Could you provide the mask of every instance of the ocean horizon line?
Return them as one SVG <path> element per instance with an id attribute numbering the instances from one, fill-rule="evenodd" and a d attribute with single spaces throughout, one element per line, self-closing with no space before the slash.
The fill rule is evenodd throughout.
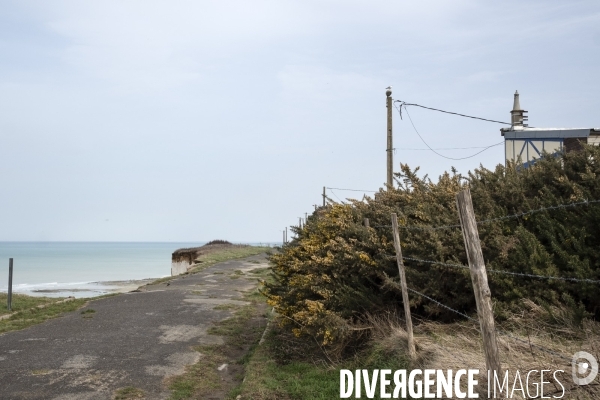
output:
<path id="1" fill-rule="evenodd" d="M 77 241 L 79 240 L 0 240 L 0 243 L 152 243 L 171 244 L 169 243 L 185 244 L 189 243 L 204 244 L 211 242 L 209 241 L 109 241 L 95 240 L 89 241 L 83 240 Z M 236 244 L 274 244 L 281 243 L 281 241 L 233 241 L 229 243 Z"/>

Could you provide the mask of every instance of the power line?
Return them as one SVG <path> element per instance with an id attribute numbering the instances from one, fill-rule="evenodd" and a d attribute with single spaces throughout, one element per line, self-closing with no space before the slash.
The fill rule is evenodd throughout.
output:
<path id="1" fill-rule="evenodd" d="M 487 119 L 479 117 L 476 117 L 458 113 L 446 111 L 429 107 L 424 106 L 412 103 L 407 103 L 403 101 L 399 100 L 395 100 L 394 102 L 396 102 L 401 103 L 400 107 L 404 106 L 406 111 L 406 106 L 414 106 L 423 108 L 444 113 L 460 116 L 468 118 L 480 120 L 508 125 L 513 125 L 510 123 Z"/>
<path id="2" fill-rule="evenodd" d="M 462 147 L 442 148 L 437 148 L 433 150 L 456 150 L 477 149 L 485 149 L 489 147 L 490 146 L 476 146 L 474 147 Z M 394 150 L 407 151 L 428 151 L 432 149 L 426 148 L 397 148 L 399 149 L 394 148 Z"/>
<path id="3" fill-rule="evenodd" d="M 484 148 L 484 149 L 472 155 L 465 157 L 457 158 L 449 157 L 439 153 L 435 150 L 425 141 L 416 128 L 408 111 L 405 106 L 405 109 L 410 121 L 413 128 L 421 140 L 432 152 L 441 157 L 451 160 L 461 160 L 468 159 L 474 157 L 490 148 L 500 145 L 504 143 L 504 141 L 489 146 Z"/>
<path id="4" fill-rule="evenodd" d="M 330 189 L 331 191 L 331 192 L 340 202 L 341 204 L 345 204 L 344 203 L 336 194 L 333 190 L 331 190 L 331 188 L 327 188 Z"/>
<path id="5" fill-rule="evenodd" d="M 327 189 L 332 189 L 346 191 L 366 192 L 378 193 L 378 191 L 368 190 L 353 189 L 335 188 L 327 187 Z"/>

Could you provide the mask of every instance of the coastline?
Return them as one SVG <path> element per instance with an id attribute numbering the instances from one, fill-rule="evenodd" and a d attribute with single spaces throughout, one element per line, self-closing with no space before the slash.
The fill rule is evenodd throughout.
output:
<path id="1" fill-rule="evenodd" d="M 64 283 L 51 283 L 35 285 L 23 285 L 25 286 L 16 285 L 13 289 L 13 293 L 37 297 L 41 296 L 48 297 L 67 297 L 72 296 L 76 298 L 91 298 L 114 293 L 124 293 L 136 290 L 142 286 L 152 282 L 160 278 L 146 278 L 142 279 L 122 280 L 88 282 Z M 6 290 L 1 291 L 6 293 Z"/>

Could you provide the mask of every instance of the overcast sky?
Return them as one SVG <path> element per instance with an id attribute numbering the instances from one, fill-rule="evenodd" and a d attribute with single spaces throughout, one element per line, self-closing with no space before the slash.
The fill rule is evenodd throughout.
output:
<path id="1" fill-rule="evenodd" d="M 386 180 L 386 126 L 385 87 L 393 85 L 393 99 L 509 122 L 514 90 L 518 89 L 533 127 L 600 127 L 600 2 L 596 1 L 356 1 L 310 0 L 294 1 L 3 1 L 0 16 L 0 241 L 204 241 L 216 238 L 252 242 L 281 240 L 281 231 L 321 201 L 322 186 L 377 190 Z M 434 148 L 487 146 L 502 141 L 498 124 L 475 121 L 412 107 L 408 110 L 422 137 Z M 402 161 L 435 178 L 454 165 L 461 173 L 482 165 L 490 169 L 504 160 L 501 145 L 465 161 L 449 161 L 421 148 L 425 147 L 408 121 L 394 114 L 394 170 Z M 467 157 L 477 149 L 438 151 L 451 157 Z M 362 197 L 362 193 L 334 191 L 333 195 Z"/>

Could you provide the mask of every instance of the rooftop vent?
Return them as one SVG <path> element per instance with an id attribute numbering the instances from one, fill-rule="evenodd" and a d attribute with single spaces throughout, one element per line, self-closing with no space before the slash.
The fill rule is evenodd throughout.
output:
<path id="1" fill-rule="evenodd" d="M 514 99 L 513 108 L 511 112 L 511 122 L 513 126 L 520 126 L 527 127 L 528 125 L 523 123 L 528 120 L 528 116 L 525 115 L 528 111 L 521 109 L 519 95 L 517 90 L 514 95 Z"/>

